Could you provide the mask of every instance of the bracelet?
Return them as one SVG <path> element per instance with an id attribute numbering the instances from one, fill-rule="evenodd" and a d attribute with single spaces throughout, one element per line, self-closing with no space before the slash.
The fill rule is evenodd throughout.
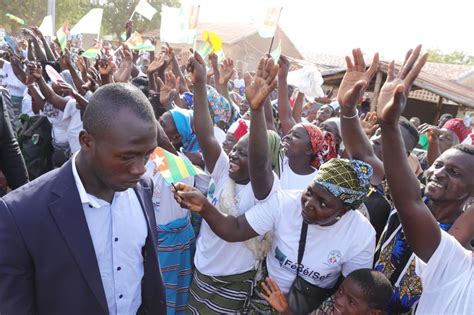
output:
<path id="1" fill-rule="evenodd" d="M 359 112 L 358 111 L 356 108 L 356 113 L 352 116 L 348 116 L 342 115 L 342 118 L 349 119 L 353 119 L 357 117 L 358 117 Z"/>

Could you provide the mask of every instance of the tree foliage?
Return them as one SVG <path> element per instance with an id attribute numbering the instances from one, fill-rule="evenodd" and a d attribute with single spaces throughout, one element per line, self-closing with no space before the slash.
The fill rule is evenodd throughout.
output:
<path id="1" fill-rule="evenodd" d="M 124 26 L 130 17 L 139 0 L 115 0 L 111 1 L 73 0 L 56 0 L 56 24 L 54 29 L 57 30 L 63 23 L 67 21 L 71 27 L 84 15 L 92 8 L 104 8 L 101 35 L 120 35 L 124 30 Z M 27 24 L 31 26 L 39 26 L 44 18 L 47 14 L 47 0 L 23 0 L 19 1 L 5 1 L 0 10 L 0 27 L 6 28 L 7 32 L 17 34 L 21 31 L 21 26 L 15 22 L 8 19 L 5 14 L 10 13 L 24 19 Z M 177 6 L 179 0 L 147 0 L 157 11 L 151 22 L 137 14 L 134 15 L 135 29 L 140 32 L 144 32 L 159 28 L 160 24 L 160 9 L 162 4 L 170 6 Z"/>
<path id="2" fill-rule="evenodd" d="M 464 52 L 460 51 L 454 51 L 450 53 L 444 53 L 437 49 L 428 50 L 429 54 L 428 61 L 432 62 L 441 63 L 455 64 L 464 65 L 474 65 L 474 56 L 469 55 Z"/>

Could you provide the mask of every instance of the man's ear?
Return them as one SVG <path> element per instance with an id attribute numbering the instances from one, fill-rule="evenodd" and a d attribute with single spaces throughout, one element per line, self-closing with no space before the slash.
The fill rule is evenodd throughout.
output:
<path id="1" fill-rule="evenodd" d="M 81 150 L 86 151 L 91 151 L 92 149 L 95 145 L 95 141 L 94 137 L 85 130 L 82 130 L 79 135 L 79 139 L 81 147 Z"/>

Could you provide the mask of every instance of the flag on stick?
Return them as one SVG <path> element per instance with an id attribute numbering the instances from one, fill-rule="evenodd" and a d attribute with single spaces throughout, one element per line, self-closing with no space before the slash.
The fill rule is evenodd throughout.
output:
<path id="1" fill-rule="evenodd" d="M 161 42 L 174 43 L 184 43 L 191 44 L 195 41 L 196 35 L 196 29 L 198 21 L 199 6 L 184 7 L 178 8 L 173 8 L 162 5 L 161 14 L 160 37 Z"/>
<path id="2" fill-rule="evenodd" d="M 267 9 L 263 21 L 262 21 L 257 25 L 257 29 L 260 36 L 264 38 L 268 38 L 273 37 L 277 28 L 282 8 L 283 7 L 273 7 Z"/>
<path id="3" fill-rule="evenodd" d="M 67 37 L 69 32 L 68 29 L 68 24 L 69 23 L 65 22 L 62 27 L 57 30 L 56 35 L 56 36 L 61 48 L 61 50 L 65 50 L 63 49 L 66 48 L 67 42 Z"/>
<path id="4" fill-rule="evenodd" d="M 81 54 L 81 57 L 90 58 L 96 58 L 97 55 L 101 53 L 100 52 L 101 47 L 100 43 L 96 43 L 95 45 L 91 47 Z"/>
<path id="5" fill-rule="evenodd" d="M 25 25 L 25 23 L 24 19 L 22 19 L 16 16 L 9 13 L 6 13 L 5 16 L 6 16 L 10 19 L 22 25 Z"/>
<path id="6" fill-rule="evenodd" d="M 40 32 L 41 31 L 44 36 L 53 37 L 53 31 L 52 16 L 50 15 L 46 15 L 48 16 L 45 16 L 39 28 Z"/>
<path id="7" fill-rule="evenodd" d="M 139 33 L 135 31 L 131 36 L 125 43 L 129 48 L 133 50 L 137 50 L 137 47 L 143 45 L 143 39 L 140 33 Z"/>
<path id="8" fill-rule="evenodd" d="M 103 9 L 99 8 L 92 9 L 78 21 L 70 31 L 70 35 L 85 34 L 100 34 L 101 24 L 103 12 Z"/>
<path id="9" fill-rule="evenodd" d="M 147 19 L 151 21 L 153 17 L 157 12 L 158 11 L 145 0 L 140 0 L 137 6 L 136 7 L 134 12 L 138 13 Z"/>
<path id="10" fill-rule="evenodd" d="M 165 150 L 158 146 L 150 156 L 150 160 L 154 163 L 154 173 L 159 172 L 163 177 L 167 183 L 171 184 L 179 181 L 185 178 L 197 175 L 204 174 L 204 172 L 195 166 L 190 162 Z"/>

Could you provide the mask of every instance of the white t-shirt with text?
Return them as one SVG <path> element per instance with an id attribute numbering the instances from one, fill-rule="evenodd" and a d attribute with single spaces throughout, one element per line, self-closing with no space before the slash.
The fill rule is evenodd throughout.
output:
<path id="1" fill-rule="evenodd" d="M 357 211 L 350 210 L 337 222 L 330 226 L 308 225 L 306 244 L 299 275 L 307 281 L 322 288 L 333 288 L 342 272 L 343 277 L 355 270 L 363 268 L 371 268 L 375 249 L 375 231 L 368 220 Z M 266 262 L 269 276 L 276 281 L 283 293 L 287 294 L 296 277 L 298 251 L 301 228 L 303 221 L 301 213 L 301 191 L 278 191 L 265 202 L 258 204 L 245 213 L 246 219 L 254 231 L 261 235 L 269 231 L 273 231 L 273 238 L 271 251 L 267 255 Z"/>

